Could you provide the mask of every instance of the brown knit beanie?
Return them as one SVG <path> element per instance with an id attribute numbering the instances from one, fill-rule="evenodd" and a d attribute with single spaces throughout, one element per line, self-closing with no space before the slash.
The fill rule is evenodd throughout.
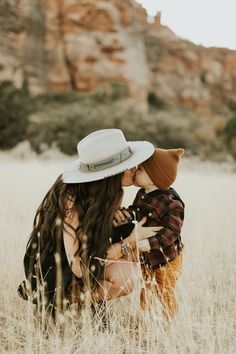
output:
<path id="1" fill-rule="evenodd" d="M 158 188 L 163 190 L 169 188 L 175 180 L 177 175 L 177 169 L 180 157 L 184 154 L 184 149 L 164 149 L 156 148 L 153 155 L 148 159 L 142 163 L 142 164 L 149 176 L 153 182 Z"/>

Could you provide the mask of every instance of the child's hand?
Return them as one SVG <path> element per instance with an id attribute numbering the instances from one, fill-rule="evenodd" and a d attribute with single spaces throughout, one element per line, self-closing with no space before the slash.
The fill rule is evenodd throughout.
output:
<path id="1" fill-rule="evenodd" d="M 137 246 L 139 250 L 139 251 L 143 252 L 147 252 L 150 251 L 151 247 L 150 249 L 150 244 L 148 240 L 149 239 L 143 239 L 145 240 L 141 240 L 137 242 Z"/>
<path id="2" fill-rule="evenodd" d="M 113 226 L 117 227 L 118 226 L 128 223 L 131 219 L 132 220 L 131 214 L 124 208 L 119 208 L 115 213 L 113 221 Z"/>

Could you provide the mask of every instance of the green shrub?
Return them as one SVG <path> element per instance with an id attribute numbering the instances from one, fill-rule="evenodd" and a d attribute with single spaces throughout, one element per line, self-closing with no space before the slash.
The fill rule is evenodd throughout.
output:
<path id="1" fill-rule="evenodd" d="M 236 161 L 236 114 L 234 114 L 228 121 L 226 124 L 226 125 L 222 132 L 222 136 L 224 141 L 230 152 Z"/>
<path id="2" fill-rule="evenodd" d="M 129 89 L 127 83 L 121 82 L 110 82 L 102 87 L 90 93 L 68 92 L 50 93 L 46 93 L 36 96 L 32 98 L 32 103 L 35 111 L 39 111 L 54 107 L 62 106 L 76 103 L 87 104 L 92 104 L 96 105 L 99 104 L 104 103 L 108 104 L 129 96 Z"/>
<path id="3" fill-rule="evenodd" d="M 223 130 L 223 134 L 226 140 L 227 141 L 231 139 L 236 137 L 236 114 L 234 114 L 228 121 L 226 124 L 225 128 Z"/>
<path id="4" fill-rule="evenodd" d="M 61 92 L 59 93 L 47 93 L 41 94 L 32 98 L 36 110 L 43 108 L 43 106 L 57 105 L 60 104 L 60 105 L 73 103 L 78 101 L 80 97 L 78 93 L 79 92 Z"/>
<path id="5" fill-rule="evenodd" d="M 119 100 L 129 96 L 128 84 L 121 82 L 112 82 L 91 93 L 66 92 L 60 93 L 47 93 L 33 98 L 34 112 L 30 117 L 30 123 L 27 132 L 28 138 L 34 150 L 39 153 L 44 150 L 47 146 L 57 145 L 65 154 L 72 154 L 76 153 L 76 146 L 79 140 L 91 132 L 97 129 L 110 128 L 114 127 L 114 124 L 118 125 L 123 116 L 123 112 Z"/>
<path id="6" fill-rule="evenodd" d="M 30 98 L 26 81 L 21 89 L 17 89 L 10 81 L 0 84 L 0 148 L 5 149 L 13 147 L 23 139 L 28 139 L 35 151 L 39 153 L 55 145 L 63 152 L 67 154 L 76 154 L 76 145 L 82 138 L 95 130 L 109 128 L 118 128 L 122 130 L 128 140 L 148 140 L 156 146 L 164 148 L 176 148 L 181 147 L 186 149 L 187 153 L 198 154 L 204 157 L 211 157 L 212 152 L 221 149 L 220 139 L 216 140 L 216 135 L 209 124 L 201 122 L 197 116 L 182 107 L 168 105 L 168 109 L 162 109 L 168 104 L 153 92 L 149 93 L 148 99 L 151 109 L 145 114 L 136 109 L 135 101 L 128 105 L 122 100 L 129 94 L 127 85 L 122 83 L 110 83 L 104 88 L 91 93 L 83 94 L 76 92 L 53 94 L 49 93 Z M 236 116 L 227 123 L 224 132 L 225 143 L 236 159 Z"/>
<path id="7" fill-rule="evenodd" d="M 230 98 L 226 100 L 226 104 L 231 111 L 236 112 L 236 100 L 231 98 L 230 100 Z"/>
<path id="8" fill-rule="evenodd" d="M 162 110 L 162 109 L 166 109 L 168 106 L 167 102 L 163 99 L 158 96 L 155 92 L 152 91 L 148 93 L 148 102 L 149 106 L 154 108 Z"/>
<path id="9" fill-rule="evenodd" d="M 208 133 L 203 135 L 199 130 L 200 123 L 197 118 L 182 112 L 171 110 L 143 115 L 133 107 L 126 107 L 121 105 L 119 101 L 113 101 L 108 104 L 103 102 L 94 102 L 94 96 L 88 95 L 74 104 L 66 104 L 48 107 L 47 112 L 38 112 L 39 116 L 34 116 L 30 123 L 28 130 L 29 139 L 33 148 L 39 153 L 45 149 L 45 144 L 49 147 L 56 145 L 62 151 L 67 154 L 76 154 L 76 146 L 79 140 L 95 130 L 109 128 L 118 128 L 122 130 L 128 140 L 147 140 L 151 142 L 156 146 L 164 148 L 177 148 L 181 147 L 186 149 L 188 153 L 199 154 L 205 155 L 213 145 Z"/>
<path id="10" fill-rule="evenodd" d="M 26 138 L 26 131 L 28 123 L 28 116 L 30 112 L 30 99 L 28 91 L 27 82 L 24 83 L 22 89 L 17 89 L 11 81 L 4 81 L 0 83 L 0 149 L 8 149 L 13 147 L 19 142 Z"/>
<path id="11" fill-rule="evenodd" d="M 162 58 L 165 54 L 167 50 L 167 46 L 165 44 L 164 46 L 161 39 L 160 41 L 160 39 L 150 35 L 145 35 L 145 46 L 147 50 L 147 57 L 148 61 L 154 63 L 158 63 Z"/>
<path id="12" fill-rule="evenodd" d="M 49 147 L 56 144 L 60 150 L 67 154 L 75 154 L 78 141 L 95 130 L 115 127 L 122 129 L 129 138 L 137 139 L 141 138 L 134 128 L 134 125 L 140 121 L 140 117 L 138 113 L 129 109 L 122 109 L 117 105 L 113 103 L 92 105 L 87 102 L 79 102 L 72 105 L 65 105 L 47 112 L 46 118 L 44 117 L 34 119 L 30 124 L 28 130 L 28 136 L 33 148 L 39 153 L 45 148 L 45 144 Z M 138 130 L 143 134 L 143 129 Z"/>

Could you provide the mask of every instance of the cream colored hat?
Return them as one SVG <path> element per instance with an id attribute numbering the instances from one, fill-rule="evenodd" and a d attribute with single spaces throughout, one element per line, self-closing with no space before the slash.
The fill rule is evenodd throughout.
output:
<path id="1" fill-rule="evenodd" d="M 122 131 L 118 129 L 105 129 L 93 132 L 80 141 L 77 146 L 79 157 L 75 162 L 65 169 L 62 175 L 62 179 L 64 183 L 80 183 L 94 181 L 106 178 L 120 173 L 141 163 L 150 157 L 154 152 L 154 146 L 150 142 L 144 141 L 126 141 L 126 140 Z"/>

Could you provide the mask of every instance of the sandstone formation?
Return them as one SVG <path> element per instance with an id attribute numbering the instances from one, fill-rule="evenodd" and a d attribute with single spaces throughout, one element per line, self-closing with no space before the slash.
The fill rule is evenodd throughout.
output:
<path id="1" fill-rule="evenodd" d="M 0 0 L 0 80 L 13 80 L 17 86 L 21 86 L 24 78 L 28 78 L 32 92 L 35 93 L 39 93 L 45 90 L 46 69 L 45 52 L 44 48 L 45 42 L 44 37 L 45 31 L 43 10 L 40 3 L 40 0 L 19 0 Z"/>
<path id="2" fill-rule="evenodd" d="M 141 27 L 139 17 L 140 8 L 135 2 L 127 1 L 121 1 L 57 0 L 50 1 L 44 0 L 42 4 L 46 15 L 46 30 L 45 46 L 47 54 L 48 72 L 47 89 L 54 91 L 67 90 L 90 91 L 95 89 L 109 81 L 123 81 L 128 83 L 131 91 L 134 95 L 140 96 L 141 101 L 145 101 L 148 88 L 150 84 L 150 80 L 143 39 L 139 34 Z M 145 20 L 145 12 L 142 16 Z"/>
<path id="3" fill-rule="evenodd" d="M 152 88 L 155 92 L 169 101 L 182 104 L 201 115 L 217 114 L 223 112 L 224 106 L 236 106 L 236 51 L 229 50 L 224 48 L 205 48 L 179 38 L 168 28 L 155 23 L 146 30 L 146 44 L 149 67 L 152 72 Z"/>
<path id="4" fill-rule="evenodd" d="M 221 114 L 230 107 L 236 107 L 236 51 L 218 48 L 206 48 L 198 46 L 179 38 L 168 28 L 160 25 L 160 14 L 156 17 L 156 21 L 152 24 L 148 23 L 145 10 L 133 0 L 0 0 L 0 80 L 11 79 L 20 87 L 25 77 L 29 80 L 31 93 L 36 94 L 47 91 L 55 92 L 76 90 L 84 92 L 95 90 L 114 81 L 127 83 L 131 94 L 140 106 L 145 106 L 149 92 L 153 92 L 157 95 L 175 104 L 182 104 L 199 114 L 205 116 Z"/>

